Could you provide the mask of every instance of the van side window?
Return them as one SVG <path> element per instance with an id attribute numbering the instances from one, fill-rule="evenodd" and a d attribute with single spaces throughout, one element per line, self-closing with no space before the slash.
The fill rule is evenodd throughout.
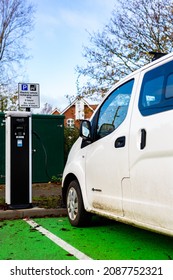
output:
<path id="1" fill-rule="evenodd" d="M 154 77 L 154 78 L 150 80 L 145 82 L 145 85 L 143 89 L 143 96 L 142 103 L 143 107 L 149 107 L 160 103 L 162 97 L 162 93 L 164 78 L 164 76 L 160 76 L 158 77 Z"/>
<path id="2" fill-rule="evenodd" d="M 165 92 L 165 97 L 168 98 L 173 98 L 173 73 L 169 75 L 167 79 L 166 87 Z"/>
<path id="3" fill-rule="evenodd" d="M 173 61 L 171 61 L 154 69 L 147 72 L 144 76 L 140 94 L 139 103 L 139 109 L 142 115 L 145 116 L 158 113 L 169 110 L 173 109 Z"/>
<path id="4" fill-rule="evenodd" d="M 127 114 L 129 104 L 133 86 L 134 82 L 134 80 L 130 80 L 130 81 L 124 84 L 116 89 L 110 94 L 101 107 L 99 113 L 98 121 L 97 126 L 97 139 L 103 138 L 104 137 L 108 135 L 116 129 L 124 120 Z"/>

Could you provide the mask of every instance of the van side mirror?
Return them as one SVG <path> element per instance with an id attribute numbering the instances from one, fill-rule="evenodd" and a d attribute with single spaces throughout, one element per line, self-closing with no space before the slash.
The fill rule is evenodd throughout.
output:
<path id="1" fill-rule="evenodd" d="M 81 124 L 80 125 L 80 136 L 85 140 L 91 140 L 91 124 L 89 120 L 82 120 Z"/>

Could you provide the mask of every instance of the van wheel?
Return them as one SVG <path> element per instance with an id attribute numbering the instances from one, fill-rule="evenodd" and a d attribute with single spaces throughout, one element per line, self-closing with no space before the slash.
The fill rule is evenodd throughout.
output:
<path id="1" fill-rule="evenodd" d="M 86 226 L 89 222 L 91 219 L 91 214 L 87 212 L 86 211 L 84 208 L 83 201 L 79 184 L 78 184 L 77 180 L 75 180 L 70 183 L 68 188 L 67 191 L 66 201 L 67 203 L 67 212 L 70 223 L 74 226 Z"/>

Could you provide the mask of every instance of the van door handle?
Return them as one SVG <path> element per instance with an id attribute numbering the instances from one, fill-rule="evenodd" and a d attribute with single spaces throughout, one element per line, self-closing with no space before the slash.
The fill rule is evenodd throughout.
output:
<path id="1" fill-rule="evenodd" d="M 124 136 L 117 138 L 115 142 L 115 148 L 121 148 L 125 146 L 126 139 L 125 136 Z"/>
<path id="2" fill-rule="evenodd" d="M 145 129 L 141 129 L 141 138 L 140 149 L 143 150 L 145 148 L 146 144 L 146 130 Z"/>

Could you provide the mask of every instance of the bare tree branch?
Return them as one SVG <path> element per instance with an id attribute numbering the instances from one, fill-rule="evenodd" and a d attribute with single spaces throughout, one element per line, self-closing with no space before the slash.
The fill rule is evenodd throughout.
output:
<path id="1" fill-rule="evenodd" d="M 119 79 L 151 61 L 150 51 L 163 52 L 167 53 L 173 51 L 173 4 L 172 0 L 128 0 L 128 5 L 126 0 L 119 0 L 112 13 L 109 23 L 105 26 L 103 31 L 89 34 L 90 46 L 84 48 L 83 55 L 87 62 L 85 66 L 77 67 L 76 70 L 81 77 L 85 77 L 86 83 L 81 86 L 80 90 L 82 95 L 97 96 L 102 95 Z"/>
<path id="2" fill-rule="evenodd" d="M 2 89 L 5 91 L 4 95 L 8 97 L 6 90 L 11 84 L 12 80 L 16 78 L 17 72 L 16 74 L 14 70 L 16 65 L 21 64 L 24 60 L 28 59 L 28 52 L 26 48 L 26 41 L 34 25 L 34 20 L 35 6 L 27 0 L 0 0 L 0 75 L 0 84 L 1 88 L 0 97 L 0 102 L 3 98 L 3 94 Z M 10 95 L 10 89 L 9 91 L 9 97 Z"/>

